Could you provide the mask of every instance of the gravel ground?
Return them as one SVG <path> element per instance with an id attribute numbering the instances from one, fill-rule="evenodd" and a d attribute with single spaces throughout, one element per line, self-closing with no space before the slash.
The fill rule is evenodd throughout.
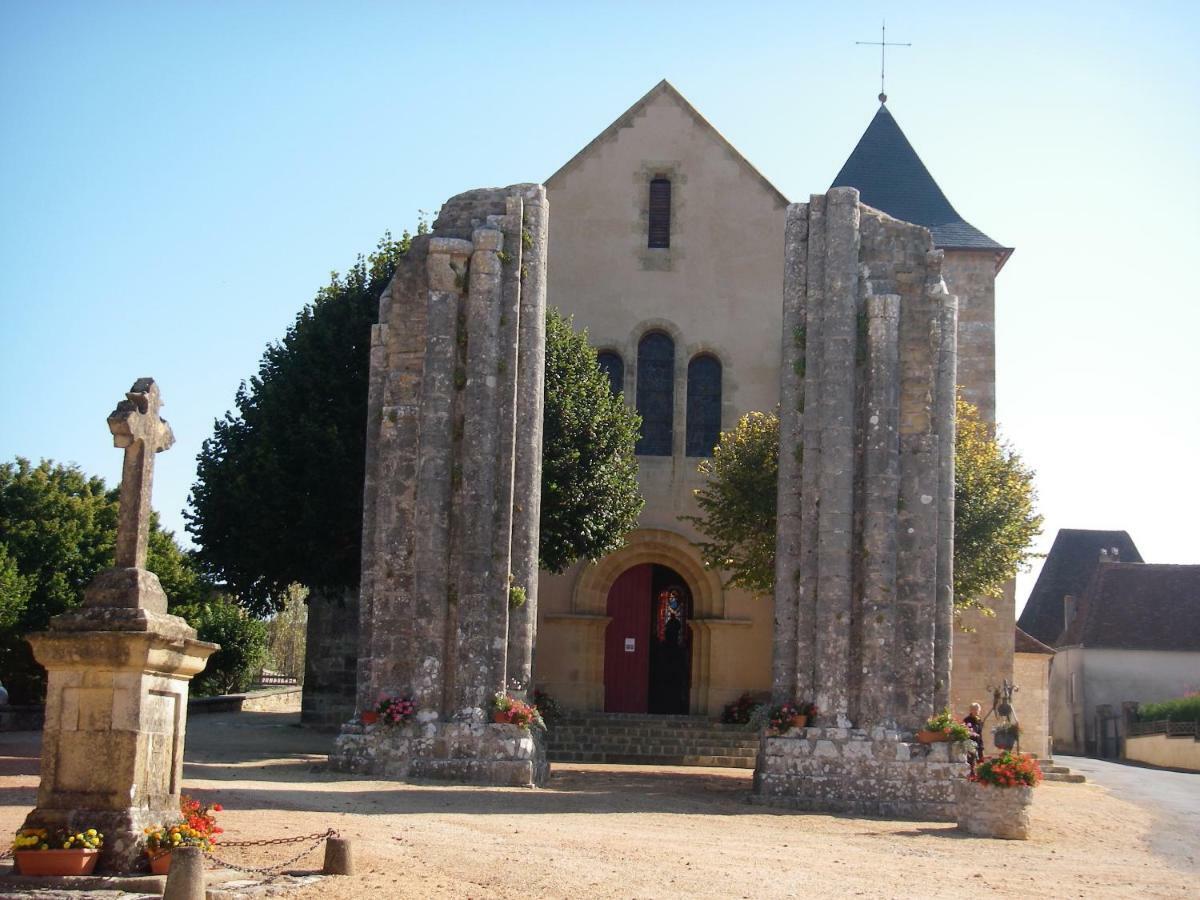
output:
<path id="1" fill-rule="evenodd" d="M 1192 897 L 1200 867 L 1151 850 L 1153 815 L 1095 785 L 1046 784 L 1038 790 L 1033 841 L 1007 842 L 965 837 L 948 825 L 766 811 L 746 804 L 751 774 L 740 770 L 557 764 L 548 788 L 536 790 L 405 785 L 325 772 L 322 762 L 329 738 L 298 729 L 289 713 L 192 717 L 184 789 L 225 805 L 219 818 L 229 840 L 305 835 L 334 828 L 355 840 L 358 874 L 293 889 L 289 898 L 360 898 L 697 897 L 958 897 L 972 895 L 1019 897 Z M 0 739 L 0 829 L 15 830 L 36 796 L 37 734 L 1 734 Z M 221 852 L 229 860 L 263 865 L 290 857 L 292 848 L 278 846 Z M 297 868 L 320 866 L 319 850 L 297 864 Z"/>

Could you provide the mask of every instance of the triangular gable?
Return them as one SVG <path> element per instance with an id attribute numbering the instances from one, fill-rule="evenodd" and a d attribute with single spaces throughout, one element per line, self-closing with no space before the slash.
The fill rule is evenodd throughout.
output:
<path id="1" fill-rule="evenodd" d="M 665 79 L 660 82 L 577 153 L 544 182 L 549 187 L 553 187 L 556 180 L 576 167 L 598 147 L 612 139 L 623 129 L 632 127 L 642 110 L 653 100 L 660 96 L 666 96 L 686 112 L 698 127 L 712 135 L 731 157 L 735 160 L 771 194 L 779 205 L 786 206 L 789 200 L 759 171 Z"/>

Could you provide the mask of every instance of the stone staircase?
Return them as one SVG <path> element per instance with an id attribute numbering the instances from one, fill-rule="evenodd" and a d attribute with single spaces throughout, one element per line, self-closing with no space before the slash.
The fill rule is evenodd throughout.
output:
<path id="1" fill-rule="evenodd" d="M 1037 761 L 1042 771 L 1044 782 L 1086 783 L 1086 778 L 1083 774 L 1072 773 L 1068 767 L 1055 764 L 1052 759 L 1044 759 L 1038 758 Z"/>
<path id="2" fill-rule="evenodd" d="M 705 717 L 693 716 L 571 712 L 564 715 L 548 730 L 547 745 L 548 758 L 553 762 L 566 762 L 754 768 L 759 745 L 758 734 L 746 726 L 722 724 Z"/>

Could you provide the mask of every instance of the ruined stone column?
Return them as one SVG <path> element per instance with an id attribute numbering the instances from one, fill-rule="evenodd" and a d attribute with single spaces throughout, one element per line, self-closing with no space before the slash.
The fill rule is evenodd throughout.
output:
<path id="1" fill-rule="evenodd" d="M 523 189 L 520 327 L 520 352 L 518 375 L 518 411 L 514 482 L 514 515 L 512 553 L 513 584 L 525 590 L 526 603 L 510 612 L 508 679 L 511 687 L 521 692 L 531 684 L 537 620 L 544 387 L 547 241 L 548 237 L 548 205 L 545 188 L 540 185 L 527 185 Z"/>
<path id="2" fill-rule="evenodd" d="M 446 202 L 430 235 L 415 237 L 384 295 L 372 353 L 360 630 L 359 712 L 371 712 L 381 695 L 413 699 L 419 724 L 381 729 L 359 717 L 344 727 L 330 762 L 336 767 L 395 777 L 437 778 L 475 783 L 530 784 L 545 778 L 544 751 L 525 730 L 490 723 L 493 695 L 505 689 L 509 635 L 509 599 L 516 568 L 536 566 L 538 505 L 526 502 L 521 476 L 540 484 L 541 389 L 544 348 L 545 199 L 540 185 L 469 191 Z M 540 243 L 525 247 L 522 223 L 530 200 L 542 235 Z M 539 272 L 539 287 L 527 298 L 526 271 Z M 530 410 L 529 385 L 537 385 L 536 412 Z"/>

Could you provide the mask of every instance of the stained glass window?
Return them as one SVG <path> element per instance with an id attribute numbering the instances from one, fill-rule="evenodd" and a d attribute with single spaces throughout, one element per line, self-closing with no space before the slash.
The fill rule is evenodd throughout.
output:
<path id="1" fill-rule="evenodd" d="M 688 366 L 687 387 L 686 455 L 693 457 L 711 457 L 714 446 L 718 443 L 721 423 L 722 366 L 714 356 L 703 355 L 693 358 Z"/>
<path id="2" fill-rule="evenodd" d="M 649 211 L 648 248 L 670 248 L 671 182 L 665 178 L 655 178 L 649 184 Z"/>
<path id="3" fill-rule="evenodd" d="M 612 351 L 601 351 L 597 359 L 599 367 L 607 376 L 610 384 L 610 388 L 613 394 L 619 396 L 623 393 L 624 379 L 624 364 L 620 355 Z"/>
<path id="4" fill-rule="evenodd" d="M 674 341 L 662 332 L 652 332 L 643 337 L 638 348 L 636 407 L 642 418 L 641 435 L 635 449 L 636 454 L 651 456 L 670 456 L 672 451 L 674 383 Z"/>

